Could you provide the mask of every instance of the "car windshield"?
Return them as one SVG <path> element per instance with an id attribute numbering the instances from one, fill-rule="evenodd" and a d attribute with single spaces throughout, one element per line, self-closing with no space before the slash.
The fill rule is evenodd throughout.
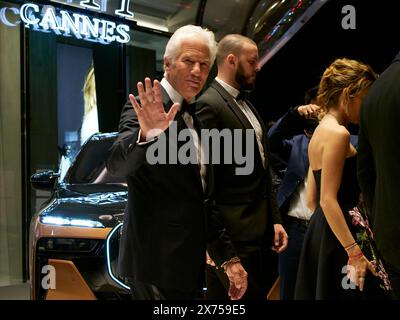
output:
<path id="1" fill-rule="evenodd" d="M 115 140 L 117 135 L 114 133 L 107 134 L 96 134 L 89 139 L 82 147 L 72 162 L 71 166 L 68 159 L 61 159 L 60 170 L 62 177 L 63 175 L 63 170 L 67 171 L 66 172 L 63 182 L 70 184 L 121 184 L 126 185 L 126 178 L 114 176 L 108 172 L 105 164 L 108 152 L 110 148 Z M 63 163 L 64 160 L 67 164 Z"/>

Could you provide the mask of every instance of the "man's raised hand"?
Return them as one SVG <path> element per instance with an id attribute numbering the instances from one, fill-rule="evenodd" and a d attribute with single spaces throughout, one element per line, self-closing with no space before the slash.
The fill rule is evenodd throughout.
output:
<path id="1" fill-rule="evenodd" d="M 140 104 L 131 93 L 129 98 L 137 115 L 141 131 L 141 135 L 140 140 L 143 141 L 148 140 L 166 130 L 174 119 L 177 112 L 179 111 L 180 107 L 179 103 L 174 103 L 167 114 L 163 105 L 161 90 L 161 86 L 158 80 L 154 80 L 153 87 L 150 78 L 145 78 L 145 86 L 142 82 L 138 82 L 137 87 Z"/>

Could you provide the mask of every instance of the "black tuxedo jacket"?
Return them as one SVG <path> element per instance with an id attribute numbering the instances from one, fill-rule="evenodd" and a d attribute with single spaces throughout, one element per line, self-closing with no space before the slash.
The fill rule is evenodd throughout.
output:
<path id="1" fill-rule="evenodd" d="M 263 166 L 257 142 L 254 134 L 253 148 L 254 169 L 250 175 L 235 175 L 235 169 L 240 166 L 233 160 L 232 164 L 226 164 L 214 165 L 214 196 L 216 207 L 233 242 L 248 243 L 261 243 L 270 246 L 272 239 L 273 224 L 282 223 L 277 205 L 275 195 L 272 190 L 268 149 L 264 124 L 262 119 L 250 102 L 246 101 L 261 124 L 263 131 L 263 144 L 266 162 L 266 170 Z M 247 129 L 254 129 L 233 98 L 215 79 L 210 87 L 198 100 L 196 106 L 196 113 L 205 128 L 222 130 Z M 225 145 L 225 140 L 221 140 L 221 155 Z M 245 150 L 245 144 L 242 139 L 243 150 Z M 237 141 L 235 141 L 233 148 L 237 146 Z"/>
<path id="2" fill-rule="evenodd" d="M 400 110 L 400 52 L 393 62 L 372 86 L 364 100 L 361 110 L 358 156 L 358 178 L 368 208 L 374 234 L 378 248 L 385 260 L 400 272 L 400 213 L 399 209 L 400 183 L 400 136 L 399 132 Z"/>
<path id="3" fill-rule="evenodd" d="M 161 288 L 171 288 L 189 292 L 201 284 L 204 267 L 206 241 L 211 241 L 224 231 L 213 224 L 213 220 L 208 213 L 210 205 L 209 195 L 210 189 L 204 194 L 198 164 L 162 164 L 150 165 L 146 159 L 146 151 L 153 144 L 138 145 L 139 122 L 130 101 L 123 108 L 119 126 L 119 136 L 109 152 L 107 167 L 111 174 L 123 176 L 127 176 L 128 186 L 128 201 L 124 216 L 124 222 L 120 246 L 118 269 L 120 275 L 130 277 Z M 166 91 L 162 89 L 164 106 L 167 112 L 171 107 L 172 103 Z M 176 117 L 178 132 L 187 127 L 179 112 Z M 212 169 L 207 167 L 207 185 L 212 188 Z M 200 127 L 199 121 L 194 118 L 195 128 Z M 233 253 L 226 252 L 226 258 L 232 257 Z M 168 141 L 169 128 L 165 132 Z M 177 142 L 179 147 L 185 142 Z"/>

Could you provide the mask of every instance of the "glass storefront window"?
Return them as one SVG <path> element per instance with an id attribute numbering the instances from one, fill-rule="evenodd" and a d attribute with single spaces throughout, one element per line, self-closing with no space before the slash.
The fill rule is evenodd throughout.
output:
<path id="1" fill-rule="evenodd" d="M 21 146 L 21 91 L 20 68 L 21 64 L 20 57 L 20 28 L 0 22 L 0 287 L 21 282 L 23 277 L 22 270 L 22 207 Z M 0 12 L 6 7 L 15 6 L 5 2 L 0 2 Z"/>

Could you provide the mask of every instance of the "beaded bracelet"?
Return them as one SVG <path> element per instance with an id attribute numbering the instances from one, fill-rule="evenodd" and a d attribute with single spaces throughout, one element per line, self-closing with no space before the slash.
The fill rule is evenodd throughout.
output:
<path id="1" fill-rule="evenodd" d="M 359 253 L 354 255 L 348 256 L 348 259 L 351 260 L 357 259 L 363 256 L 364 255 L 362 251 L 360 252 Z"/>
<path id="2" fill-rule="evenodd" d="M 356 246 L 357 246 L 357 242 L 355 242 L 343 248 L 346 250 L 347 251 L 352 248 Z"/>

